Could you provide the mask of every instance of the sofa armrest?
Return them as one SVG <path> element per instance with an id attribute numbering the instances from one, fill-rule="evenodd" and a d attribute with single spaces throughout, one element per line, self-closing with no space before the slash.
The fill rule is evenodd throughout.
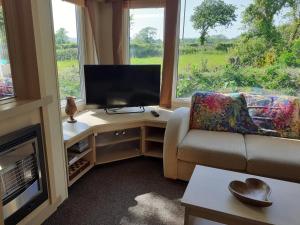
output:
<path id="1" fill-rule="evenodd" d="M 163 154 L 164 172 L 164 176 L 168 178 L 177 179 L 177 149 L 178 145 L 183 139 L 189 131 L 190 109 L 185 107 L 183 107 L 175 110 L 172 114 L 167 124 L 164 140 Z"/>

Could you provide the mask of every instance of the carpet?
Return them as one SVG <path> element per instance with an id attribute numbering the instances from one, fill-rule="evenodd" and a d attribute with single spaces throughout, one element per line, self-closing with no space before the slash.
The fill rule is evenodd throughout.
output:
<path id="1" fill-rule="evenodd" d="M 183 225 L 184 215 L 184 210 L 179 201 L 183 194 L 187 184 L 186 182 L 176 181 L 170 180 L 163 177 L 163 169 L 162 160 L 142 157 L 132 159 L 95 167 L 69 189 L 69 197 L 58 209 L 55 213 L 44 222 L 44 225 L 147 225 Z"/>

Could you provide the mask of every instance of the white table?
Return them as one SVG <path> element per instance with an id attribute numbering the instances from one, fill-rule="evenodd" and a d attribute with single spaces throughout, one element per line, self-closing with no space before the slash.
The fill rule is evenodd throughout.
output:
<path id="1" fill-rule="evenodd" d="M 300 225 L 300 184 L 262 177 L 254 176 L 247 174 L 218 169 L 202 166 L 196 166 L 187 188 L 181 201 L 185 208 L 185 225 L 192 224 L 217 224 L 248 225 Z M 273 202 L 272 206 L 265 208 L 261 208 L 248 205 L 242 203 L 238 200 L 229 192 L 228 187 L 229 183 L 233 180 L 239 180 L 243 181 L 250 177 L 258 178 L 269 184 L 272 190 L 270 198 Z M 208 220 L 215 222 L 208 222 Z"/>

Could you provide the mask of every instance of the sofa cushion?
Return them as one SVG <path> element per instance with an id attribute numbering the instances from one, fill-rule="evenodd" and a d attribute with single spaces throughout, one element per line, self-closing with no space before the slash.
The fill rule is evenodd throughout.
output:
<path id="1" fill-rule="evenodd" d="M 209 92 L 198 92 L 193 95 L 192 100 L 190 126 L 191 129 L 198 129 L 214 131 L 224 131 L 242 133 L 247 133 L 256 134 L 258 131 L 258 127 L 253 123 L 252 119 L 249 114 L 245 98 L 242 94 L 236 93 L 229 94 L 225 94 Z"/>
<path id="2" fill-rule="evenodd" d="M 247 172 L 254 174 L 259 175 L 282 179 L 294 181 L 300 181 L 300 140 L 282 138 L 276 137 L 272 137 L 253 135 L 245 135 L 245 140 L 247 155 Z"/>
<path id="3" fill-rule="evenodd" d="M 237 133 L 221 132 L 198 130 L 190 130 L 178 147 L 178 159 L 188 162 L 191 162 L 203 165 L 215 167 L 224 169 L 237 170 L 241 171 L 246 169 L 246 153 L 245 148 L 244 139 L 243 135 Z"/>
<path id="4" fill-rule="evenodd" d="M 300 106 L 299 98 L 290 96 L 268 96 L 258 95 L 244 94 L 246 99 L 249 110 L 250 115 L 257 126 L 267 129 L 274 130 L 278 133 L 278 136 L 290 138 L 299 138 L 299 130 L 300 126 L 299 120 Z"/>

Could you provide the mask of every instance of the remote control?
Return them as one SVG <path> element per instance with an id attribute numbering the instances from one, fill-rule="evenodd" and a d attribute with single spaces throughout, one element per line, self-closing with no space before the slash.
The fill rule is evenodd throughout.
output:
<path id="1" fill-rule="evenodd" d="M 159 117 L 160 116 L 159 113 L 153 110 L 151 110 L 151 114 L 155 117 Z"/>

